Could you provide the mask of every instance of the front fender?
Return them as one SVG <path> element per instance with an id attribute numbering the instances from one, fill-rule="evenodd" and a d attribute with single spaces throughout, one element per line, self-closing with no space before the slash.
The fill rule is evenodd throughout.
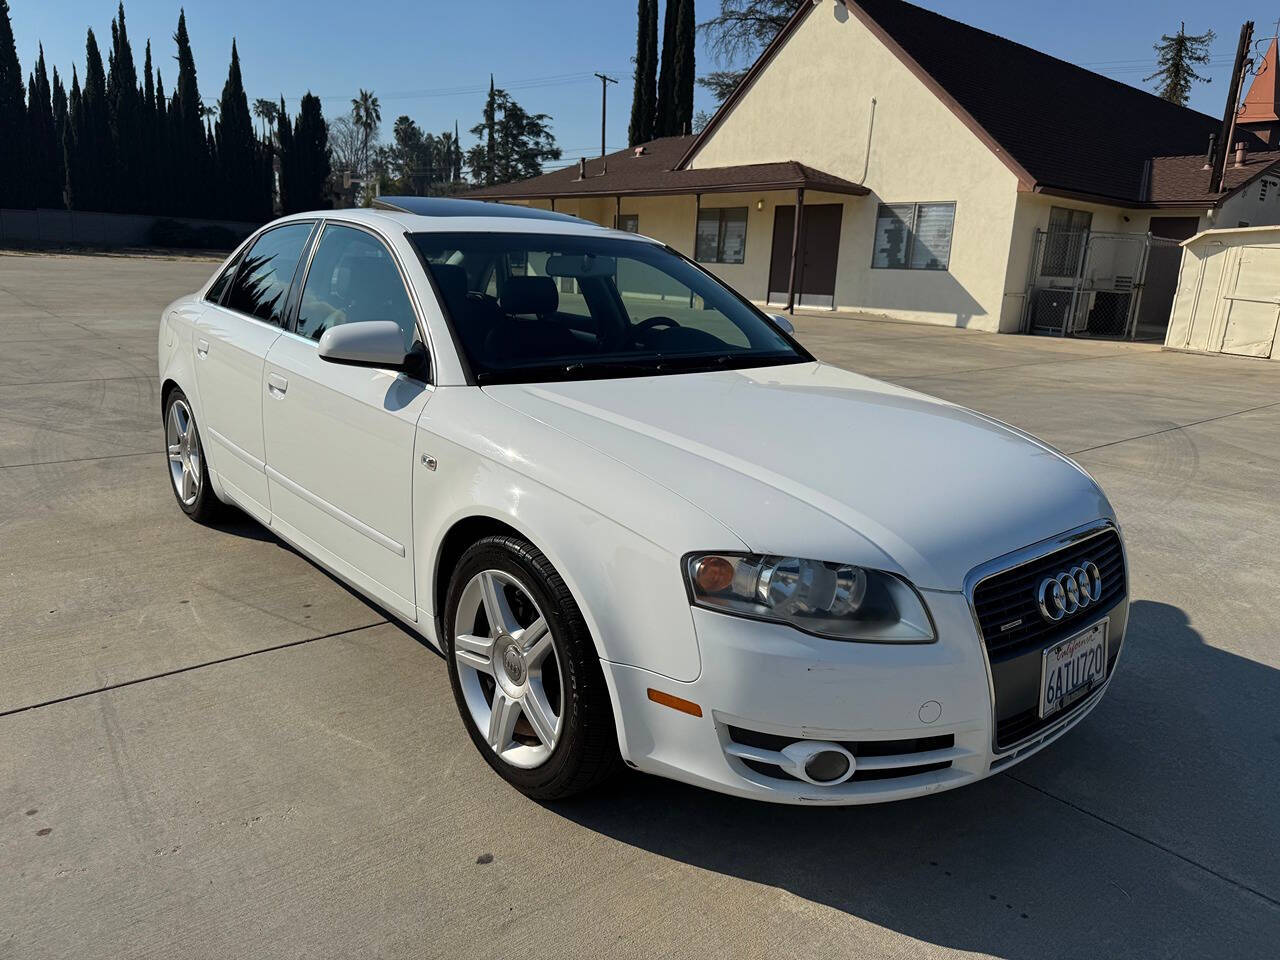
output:
<path id="1" fill-rule="evenodd" d="M 437 576 L 448 577 L 450 570 L 437 570 L 445 537 L 458 521 L 483 516 L 507 524 L 539 548 L 557 569 L 577 601 L 602 659 L 644 669 L 676 680 L 691 681 L 700 676 L 701 664 L 690 607 L 680 569 L 680 557 L 695 543 L 707 549 L 740 549 L 739 541 L 714 520 L 624 466 L 555 431 L 511 415 L 510 411 L 486 399 L 477 387 L 440 388 L 420 420 L 414 459 L 415 575 L 420 624 L 434 624 Z M 436 460 L 435 471 L 423 466 L 424 455 Z"/>

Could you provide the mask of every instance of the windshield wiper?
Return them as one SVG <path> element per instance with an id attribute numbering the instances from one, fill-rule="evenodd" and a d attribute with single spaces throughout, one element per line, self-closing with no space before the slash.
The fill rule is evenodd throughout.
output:
<path id="1" fill-rule="evenodd" d="M 575 376 L 585 373 L 615 373 L 638 374 L 661 373 L 667 368 L 661 359 L 656 358 L 652 361 L 643 363 L 623 361 L 577 361 L 564 365 L 561 369 L 564 374 Z"/>

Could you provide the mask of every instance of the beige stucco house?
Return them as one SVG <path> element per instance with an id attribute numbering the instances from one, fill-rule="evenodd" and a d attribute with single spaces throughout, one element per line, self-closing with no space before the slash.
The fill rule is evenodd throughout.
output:
<path id="1" fill-rule="evenodd" d="M 538 205 L 648 234 L 699 260 L 754 301 L 785 307 L 823 308 L 995 331 L 1015 331 L 1059 322 L 1061 332 L 1133 334 L 1141 320 L 1163 328 L 1173 294 L 1178 242 L 1207 227 L 1280 222 L 1280 154 L 1242 120 L 1231 138 L 1245 146 L 1229 160 L 1220 189 L 1212 189 L 1205 153 L 1221 122 L 1000 37 L 897 0 L 821 0 L 802 6 L 699 135 L 657 141 L 522 182 L 478 189 L 472 197 Z"/>

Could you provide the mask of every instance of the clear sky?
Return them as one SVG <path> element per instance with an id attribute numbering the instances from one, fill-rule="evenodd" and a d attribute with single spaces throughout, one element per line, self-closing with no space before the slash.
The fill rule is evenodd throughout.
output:
<path id="1" fill-rule="evenodd" d="M 609 90 L 608 148 L 625 147 L 635 38 L 636 0 L 187 0 L 186 10 L 203 98 L 216 100 L 225 79 L 232 36 L 236 38 L 249 97 L 285 95 L 292 110 L 307 89 L 321 96 L 326 117 L 345 111 L 358 88 L 372 89 L 381 99 L 385 137 L 397 115 L 408 114 L 429 131 L 451 130 L 456 118 L 468 143 L 467 129 L 479 121 L 490 72 L 527 110 L 551 114 L 553 131 L 568 160 L 599 152 L 600 84 L 591 74 L 604 71 L 622 81 Z M 1278 6 L 1253 0 L 1219 0 L 1210 4 L 1185 0 L 1074 0 L 1067 5 L 1036 0 L 920 0 L 922 5 L 1134 85 L 1153 70 L 1152 42 L 1185 18 L 1189 32 L 1216 31 L 1210 85 L 1196 85 L 1191 106 L 1219 116 L 1241 22 L 1256 19 L 1256 36 L 1274 35 Z M 8 0 L 24 75 L 32 68 L 38 41 L 69 82 L 72 62 L 83 72 L 85 29 L 92 25 L 105 59 L 115 0 Z M 169 92 L 176 77 L 173 37 L 180 0 L 126 0 L 127 23 L 139 70 L 147 37 Z M 697 0 L 699 22 L 715 14 L 719 0 Z M 698 74 L 716 67 L 705 50 L 699 49 Z M 698 108 L 710 108 L 708 97 L 699 89 Z"/>

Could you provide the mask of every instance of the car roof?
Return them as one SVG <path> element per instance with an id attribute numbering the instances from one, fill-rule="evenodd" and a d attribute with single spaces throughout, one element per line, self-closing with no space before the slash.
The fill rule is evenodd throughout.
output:
<path id="1" fill-rule="evenodd" d="M 362 223 L 384 230 L 398 226 L 407 233 L 525 233 L 604 236 L 650 242 L 657 242 L 630 232 L 617 230 L 562 213 L 506 204 L 450 198 L 401 197 L 379 197 L 374 202 L 374 207 L 311 211 L 289 215 L 274 222 L 324 218 Z"/>

